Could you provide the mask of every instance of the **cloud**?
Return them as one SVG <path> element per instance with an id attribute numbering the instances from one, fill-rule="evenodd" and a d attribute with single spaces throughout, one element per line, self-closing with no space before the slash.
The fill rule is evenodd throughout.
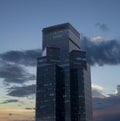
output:
<path id="1" fill-rule="evenodd" d="M 35 110 L 35 108 L 27 108 L 29 107 L 25 108 L 27 110 Z"/>
<path id="2" fill-rule="evenodd" d="M 106 97 L 101 91 L 94 89 L 92 89 L 92 97 L 95 98 L 93 97 L 105 98 Z"/>
<path id="3" fill-rule="evenodd" d="M 93 108 L 95 111 L 98 110 L 105 110 L 110 107 L 114 104 L 119 104 L 119 102 L 118 102 L 120 98 L 115 96 L 112 96 L 112 97 L 98 98 L 100 97 L 94 98 L 93 99 Z"/>
<path id="4" fill-rule="evenodd" d="M 104 31 L 104 32 L 109 30 L 108 26 L 106 24 L 102 23 L 98 23 L 100 22 L 97 23 L 94 25 L 100 29 L 100 30 Z"/>
<path id="5" fill-rule="evenodd" d="M 0 104 L 12 103 L 19 102 L 19 100 L 14 99 L 11 99 L 7 100 L 1 103 Z"/>
<path id="6" fill-rule="evenodd" d="M 108 96 L 103 98 L 97 97 L 93 97 L 93 115 L 94 121 L 119 121 L 120 119 L 120 96 L 118 95 L 110 95 L 108 98 Z M 102 90 L 104 89 L 100 86 L 94 84 L 92 87 L 97 90 Z M 116 86 L 119 87 L 119 86 L 120 85 Z"/>
<path id="7" fill-rule="evenodd" d="M 30 95 L 35 94 L 35 89 L 36 85 L 34 84 L 30 85 L 28 85 L 20 87 L 12 87 L 8 89 L 8 94 L 6 95 L 17 97 L 24 97 Z"/>
<path id="8" fill-rule="evenodd" d="M 28 72 L 28 70 L 26 70 L 24 66 L 28 67 L 33 66 L 33 68 L 36 64 L 37 57 L 41 56 L 41 51 L 40 49 L 36 49 L 34 50 L 18 51 L 10 51 L 3 53 L 0 54 L 0 78 L 2 78 L 4 83 L 5 84 L 9 85 L 11 83 L 16 83 L 21 84 L 27 81 L 35 80 L 35 75 Z"/>
<path id="9" fill-rule="evenodd" d="M 97 42 L 105 40 L 105 37 L 98 35 L 99 36 L 91 37 L 90 39 L 91 41 L 96 42 Z"/>
<path id="10" fill-rule="evenodd" d="M 120 64 L 120 42 L 117 40 L 110 40 L 102 41 L 100 40 L 105 40 L 105 38 L 101 36 L 98 36 L 90 38 L 90 39 L 86 37 L 82 36 L 81 39 L 80 44 L 82 49 L 86 51 L 87 51 L 88 59 L 91 65 L 97 64 L 100 65 L 108 64 L 111 65 Z M 41 50 L 37 49 L 33 50 L 19 51 L 9 51 L 5 53 L 0 54 L 0 60 L 3 61 L 5 62 L 3 63 L 12 64 L 30 66 L 36 66 L 36 58 L 41 56 Z"/>
<path id="11" fill-rule="evenodd" d="M 34 49 L 36 50 L 32 50 L 20 51 L 9 51 L 5 53 L 0 54 L 0 58 L 5 61 L 8 62 L 19 64 L 21 64 L 27 66 L 35 66 L 36 65 L 36 61 L 37 57 L 41 56 L 41 50 L 39 49 Z"/>
<path id="12" fill-rule="evenodd" d="M 0 78 L 3 78 L 4 82 L 13 83 L 23 83 L 27 81 L 33 80 L 35 77 L 34 75 L 29 73 L 21 66 L 17 64 L 10 64 L 6 62 L 1 60 L 0 63 Z"/>
<path id="13" fill-rule="evenodd" d="M 40 52 L 37 54 L 36 50 L 29 50 L 30 53 L 27 52 L 29 51 L 12 51 L 4 53 L 0 55 L 0 77 L 4 79 L 5 82 L 12 83 L 23 83 L 30 80 L 30 79 L 35 76 L 30 74 L 20 65 L 31 66 L 35 67 L 36 63 L 36 57 L 38 57 L 42 54 Z M 92 41 L 85 37 L 84 36 L 81 40 L 81 45 L 82 49 L 87 51 L 88 53 L 88 59 L 90 63 L 94 65 L 95 64 L 103 65 L 106 64 L 120 64 L 120 44 L 117 40 L 101 41 L 99 43 Z M 99 86 L 100 85 L 93 84 L 92 87 L 93 97 L 97 97 L 93 99 L 94 119 L 94 121 L 98 121 L 99 119 L 102 121 L 106 121 L 106 120 L 110 121 L 114 121 L 118 119 L 120 119 L 120 111 L 119 113 L 120 105 L 120 98 L 118 95 L 114 96 L 106 97 L 102 94 L 103 87 Z M 31 84 L 33 85 L 29 85 L 18 87 L 20 86 L 12 87 L 8 88 L 8 93 L 7 95 L 15 97 L 24 97 L 35 94 L 35 84 Z M 1 103 L 13 103 L 18 101 L 16 100 L 7 100 Z M 31 52 L 35 52 L 32 57 L 29 57 Z M 26 110 L 30 110 L 33 108 L 26 108 Z M 118 93 L 116 94 L 119 94 L 119 88 L 117 88 Z M 100 98 L 103 97 L 105 98 Z M 18 56 L 17 54 L 18 52 Z M 26 52 L 26 56 L 25 54 Z M 14 59 L 15 57 L 15 61 Z"/>
<path id="14" fill-rule="evenodd" d="M 117 87 L 115 91 L 115 95 L 120 96 L 120 85 L 117 85 Z"/>
<path id="15" fill-rule="evenodd" d="M 102 93 L 103 89 L 103 87 L 96 84 L 92 84 L 92 97 L 94 97 L 105 98 L 106 96 Z"/>
<path id="16" fill-rule="evenodd" d="M 10 113 L 7 115 L 11 116 L 14 114 Z"/>
<path id="17" fill-rule="evenodd" d="M 99 42 L 95 42 L 91 41 L 86 37 L 82 37 L 81 40 L 81 48 L 87 52 L 87 56 L 88 60 L 89 61 L 91 65 L 97 64 L 102 66 L 102 65 L 106 64 L 113 65 L 120 64 L 120 42 L 116 40 L 108 40 Z"/>
<path id="18" fill-rule="evenodd" d="M 94 117 L 94 121 L 118 121 L 116 120 L 120 119 L 120 96 L 117 96 L 113 95 L 113 96 L 102 98 L 93 98 L 93 105 Z"/>
<path id="19" fill-rule="evenodd" d="M 103 87 L 96 84 L 92 84 L 92 89 L 95 89 L 101 91 L 103 90 Z"/>

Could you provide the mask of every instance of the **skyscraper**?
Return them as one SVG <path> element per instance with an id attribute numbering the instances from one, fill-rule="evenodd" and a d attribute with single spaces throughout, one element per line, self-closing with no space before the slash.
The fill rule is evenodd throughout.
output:
<path id="1" fill-rule="evenodd" d="M 90 69 L 86 59 L 86 52 L 82 51 L 80 48 L 80 35 L 77 31 L 71 24 L 67 23 L 63 24 L 57 25 L 50 27 L 44 28 L 42 32 L 43 32 L 43 40 L 42 53 L 42 57 L 38 58 L 37 69 L 37 78 L 36 99 L 36 121 L 92 121 L 92 107 L 91 90 L 91 86 Z"/>

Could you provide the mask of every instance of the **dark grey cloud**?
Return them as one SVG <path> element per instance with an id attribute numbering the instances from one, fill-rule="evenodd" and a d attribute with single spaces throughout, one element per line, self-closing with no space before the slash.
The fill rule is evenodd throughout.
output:
<path id="1" fill-rule="evenodd" d="M 37 57 L 41 56 L 41 50 L 39 49 L 37 49 L 35 50 L 18 51 L 10 51 L 3 53 L 0 54 L 0 78 L 3 78 L 5 84 L 8 85 L 10 84 L 8 83 L 18 83 L 20 84 L 26 82 L 26 81 L 35 80 L 35 75 L 33 74 L 28 73 L 27 70 L 26 71 L 22 65 L 27 66 L 35 66 L 37 61 L 36 62 L 37 58 Z"/>
<path id="2" fill-rule="evenodd" d="M 93 65 L 95 64 L 102 65 L 106 64 L 113 65 L 120 64 L 120 42 L 116 40 L 108 40 L 99 42 L 95 42 L 91 41 L 86 37 L 82 37 L 81 40 L 81 48 L 86 51 L 87 51 L 87 54 L 88 60 L 92 66 Z"/>
<path id="3" fill-rule="evenodd" d="M 10 113 L 7 115 L 11 116 L 14 114 Z"/>
<path id="4" fill-rule="evenodd" d="M 82 36 L 81 39 L 81 41 L 80 45 L 83 50 L 87 51 L 88 59 L 89 61 L 92 65 L 97 64 L 102 65 L 107 64 L 111 65 L 120 64 L 120 42 L 117 40 L 108 40 L 96 42 L 92 41 L 86 37 Z M 9 62 L 14 63 L 18 65 L 21 64 L 27 66 L 36 66 L 36 58 L 41 56 L 41 50 L 37 49 L 35 50 L 18 51 L 11 51 L 4 53 L 0 54 L 0 58 L 3 62 L 4 59 L 4 62 L 9 63 Z"/>
<path id="5" fill-rule="evenodd" d="M 100 29 L 100 30 L 104 31 L 108 31 L 109 29 L 107 25 L 103 23 L 99 23 L 99 22 L 94 25 Z"/>
<path id="6" fill-rule="evenodd" d="M 32 94 L 35 94 L 35 89 L 36 85 L 34 84 L 30 85 L 28 85 L 20 87 L 12 87 L 8 89 L 8 94 L 6 95 L 17 97 L 23 97 L 28 96 Z"/>
<path id="7" fill-rule="evenodd" d="M 93 98 L 93 108 L 94 114 L 93 112 L 94 116 L 94 121 L 119 121 L 120 119 L 120 96 L 114 96 L 114 95 L 109 97 L 103 98 Z"/>
<path id="8" fill-rule="evenodd" d="M 115 104 L 120 104 L 120 96 L 117 96 L 113 95 L 113 96 L 102 98 L 93 98 L 93 106 L 94 110 L 97 110 L 102 109 L 102 110 L 112 106 Z"/>
<path id="9" fill-rule="evenodd" d="M 28 107 L 24 109 L 28 110 L 35 110 L 35 108 L 31 108 Z"/>
<path id="10" fill-rule="evenodd" d="M 36 61 L 37 57 L 41 56 L 41 50 L 39 49 L 35 49 L 37 50 L 33 50 L 19 51 L 10 51 L 0 54 L 0 58 L 5 61 L 8 62 L 16 63 L 17 64 L 21 64 L 27 66 L 35 66 L 36 65 Z"/>
<path id="11" fill-rule="evenodd" d="M 120 120 L 120 114 L 118 113 L 118 114 L 111 114 L 111 112 L 108 110 L 108 113 L 107 113 L 103 111 L 103 113 L 101 113 L 101 116 L 96 116 L 96 118 L 94 118 L 94 121 L 119 121 Z M 104 114 L 103 113 L 104 113 Z M 110 113 L 110 114 L 109 114 Z"/>
<path id="12" fill-rule="evenodd" d="M 10 64 L 6 62 L 1 60 L 0 63 L 0 78 L 3 78 L 5 83 L 6 81 L 8 84 L 11 83 L 23 83 L 27 81 L 34 80 L 35 78 L 35 76 L 31 74 L 30 74 L 21 66 L 17 64 Z"/>
<path id="13" fill-rule="evenodd" d="M 5 102 L 0 103 L 1 104 L 12 103 L 19 102 L 19 100 L 14 99 L 10 99 L 8 100 L 3 101 Z"/>
<path id="14" fill-rule="evenodd" d="M 92 89 L 92 97 L 96 97 L 103 98 L 106 96 L 102 94 L 101 91 L 94 89 Z"/>
<path id="15" fill-rule="evenodd" d="M 34 75 L 32 75 L 26 72 L 22 66 L 19 65 L 21 64 L 27 66 L 35 66 L 36 64 L 36 58 L 42 55 L 40 51 L 28 50 L 30 51 L 12 51 L 4 53 L 0 55 L 0 77 L 4 79 L 5 82 L 13 83 L 23 83 L 31 79 L 31 81 L 34 77 Z M 81 45 L 82 49 L 87 51 L 88 55 L 88 57 L 87 55 L 89 61 L 92 65 L 97 64 L 101 65 L 108 64 L 120 64 L 120 43 L 116 40 L 103 41 L 96 43 L 91 41 L 87 38 L 86 37 L 82 37 L 81 40 Z M 120 97 L 118 96 L 109 96 L 111 97 L 101 98 L 93 98 L 93 108 L 95 113 L 94 114 L 94 121 L 119 121 L 118 119 L 120 119 Z M 33 84 L 34 85 L 30 85 L 19 87 L 12 87 L 8 89 L 8 94 L 9 96 L 18 97 L 23 97 L 28 96 L 32 94 L 35 94 L 35 85 Z M 103 96 L 99 91 L 95 90 L 94 89 L 94 94 L 99 95 L 102 97 Z M 13 103 L 8 100 L 8 102 L 6 101 L 2 103 Z M 26 108 L 26 110 L 30 110 L 32 108 Z M 14 64 L 9 64 L 12 63 Z M 15 101 L 14 99 L 13 102 Z"/>

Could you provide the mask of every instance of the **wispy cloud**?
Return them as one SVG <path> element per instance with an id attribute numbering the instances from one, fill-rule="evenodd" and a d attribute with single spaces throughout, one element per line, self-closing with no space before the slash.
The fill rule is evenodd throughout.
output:
<path id="1" fill-rule="evenodd" d="M 36 65 L 36 61 L 37 57 L 41 56 L 41 50 L 39 49 L 34 49 L 36 50 L 32 50 L 20 51 L 9 51 L 5 53 L 0 54 L 0 58 L 5 61 L 8 62 L 14 63 L 17 64 L 21 64 L 27 66 L 35 66 Z"/>
<path id="2" fill-rule="evenodd" d="M 3 101 L 5 102 L 0 103 L 1 104 L 12 103 L 19 102 L 19 100 L 14 99 L 10 99 L 8 100 Z"/>
<path id="3" fill-rule="evenodd" d="M 92 84 L 92 97 L 94 97 L 105 98 L 106 97 L 102 92 L 104 88 L 103 87 L 96 84 Z"/>
<path id="4" fill-rule="evenodd" d="M 96 64 L 101 65 L 107 64 L 112 65 L 120 64 L 120 42 L 117 40 L 109 40 L 103 41 L 96 43 L 92 41 L 86 37 L 82 37 L 81 40 L 81 48 L 86 51 L 87 51 L 87 56 L 90 63 L 92 65 Z"/>
<path id="5" fill-rule="evenodd" d="M 103 23 L 99 23 L 99 22 L 95 24 L 96 27 L 105 32 L 106 31 L 110 30 L 109 29 L 107 25 Z"/>
<path id="6" fill-rule="evenodd" d="M 26 72 L 24 68 L 19 65 L 15 64 L 11 64 L 1 61 L 0 62 L 0 78 L 3 78 L 4 80 L 4 82 L 15 83 L 21 83 L 21 84 L 27 81 L 33 80 L 34 76 L 35 75 L 30 74 L 27 72 Z"/>
<path id="7" fill-rule="evenodd" d="M 12 87 L 8 89 L 8 94 L 6 95 L 17 97 L 23 97 L 33 94 L 35 94 L 35 89 L 36 85 L 34 84 L 30 85 L 28 85 L 20 87 Z"/>
<path id="8" fill-rule="evenodd" d="M 10 113 L 7 115 L 11 116 L 14 114 Z"/>
<path id="9" fill-rule="evenodd" d="M 31 108 L 28 107 L 24 109 L 28 110 L 35 110 L 35 108 Z"/>
<path id="10" fill-rule="evenodd" d="M 105 37 L 99 35 L 97 36 L 91 37 L 90 40 L 94 42 L 104 41 L 105 39 Z"/>
<path id="11" fill-rule="evenodd" d="M 87 51 L 88 57 L 88 59 L 91 64 L 92 65 L 97 64 L 102 65 L 107 64 L 111 65 L 120 64 L 120 42 L 118 40 L 114 40 L 98 41 L 105 39 L 105 38 L 101 36 L 97 36 L 89 39 L 89 38 L 83 36 L 82 38 L 81 36 L 81 48 L 86 51 Z M 10 64 L 10 63 L 18 65 L 32 66 L 36 66 L 36 58 L 41 56 L 41 50 L 36 49 L 36 50 L 17 51 L 11 51 L 4 53 L 0 54 L 0 60 L 3 61 L 4 59 L 4 63 Z"/>

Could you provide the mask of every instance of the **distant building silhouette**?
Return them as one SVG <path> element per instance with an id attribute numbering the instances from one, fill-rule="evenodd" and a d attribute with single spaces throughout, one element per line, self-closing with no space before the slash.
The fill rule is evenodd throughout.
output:
<path id="1" fill-rule="evenodd" d="M 46 28 L 43 29 L 43 38 L 42 57 L 38 58 L 37 69 L 37 78 L 36 99 L 36 121 L 92 121 L 92 105 L 91 90 L 91 86 L 90 69 L 88 64 L 86 60 L 86 52 L 82 51 L 80 48 L 80 35 L 77 31 L 71 24 L 67 23 L 63 24 L 62 24 Z"/>

